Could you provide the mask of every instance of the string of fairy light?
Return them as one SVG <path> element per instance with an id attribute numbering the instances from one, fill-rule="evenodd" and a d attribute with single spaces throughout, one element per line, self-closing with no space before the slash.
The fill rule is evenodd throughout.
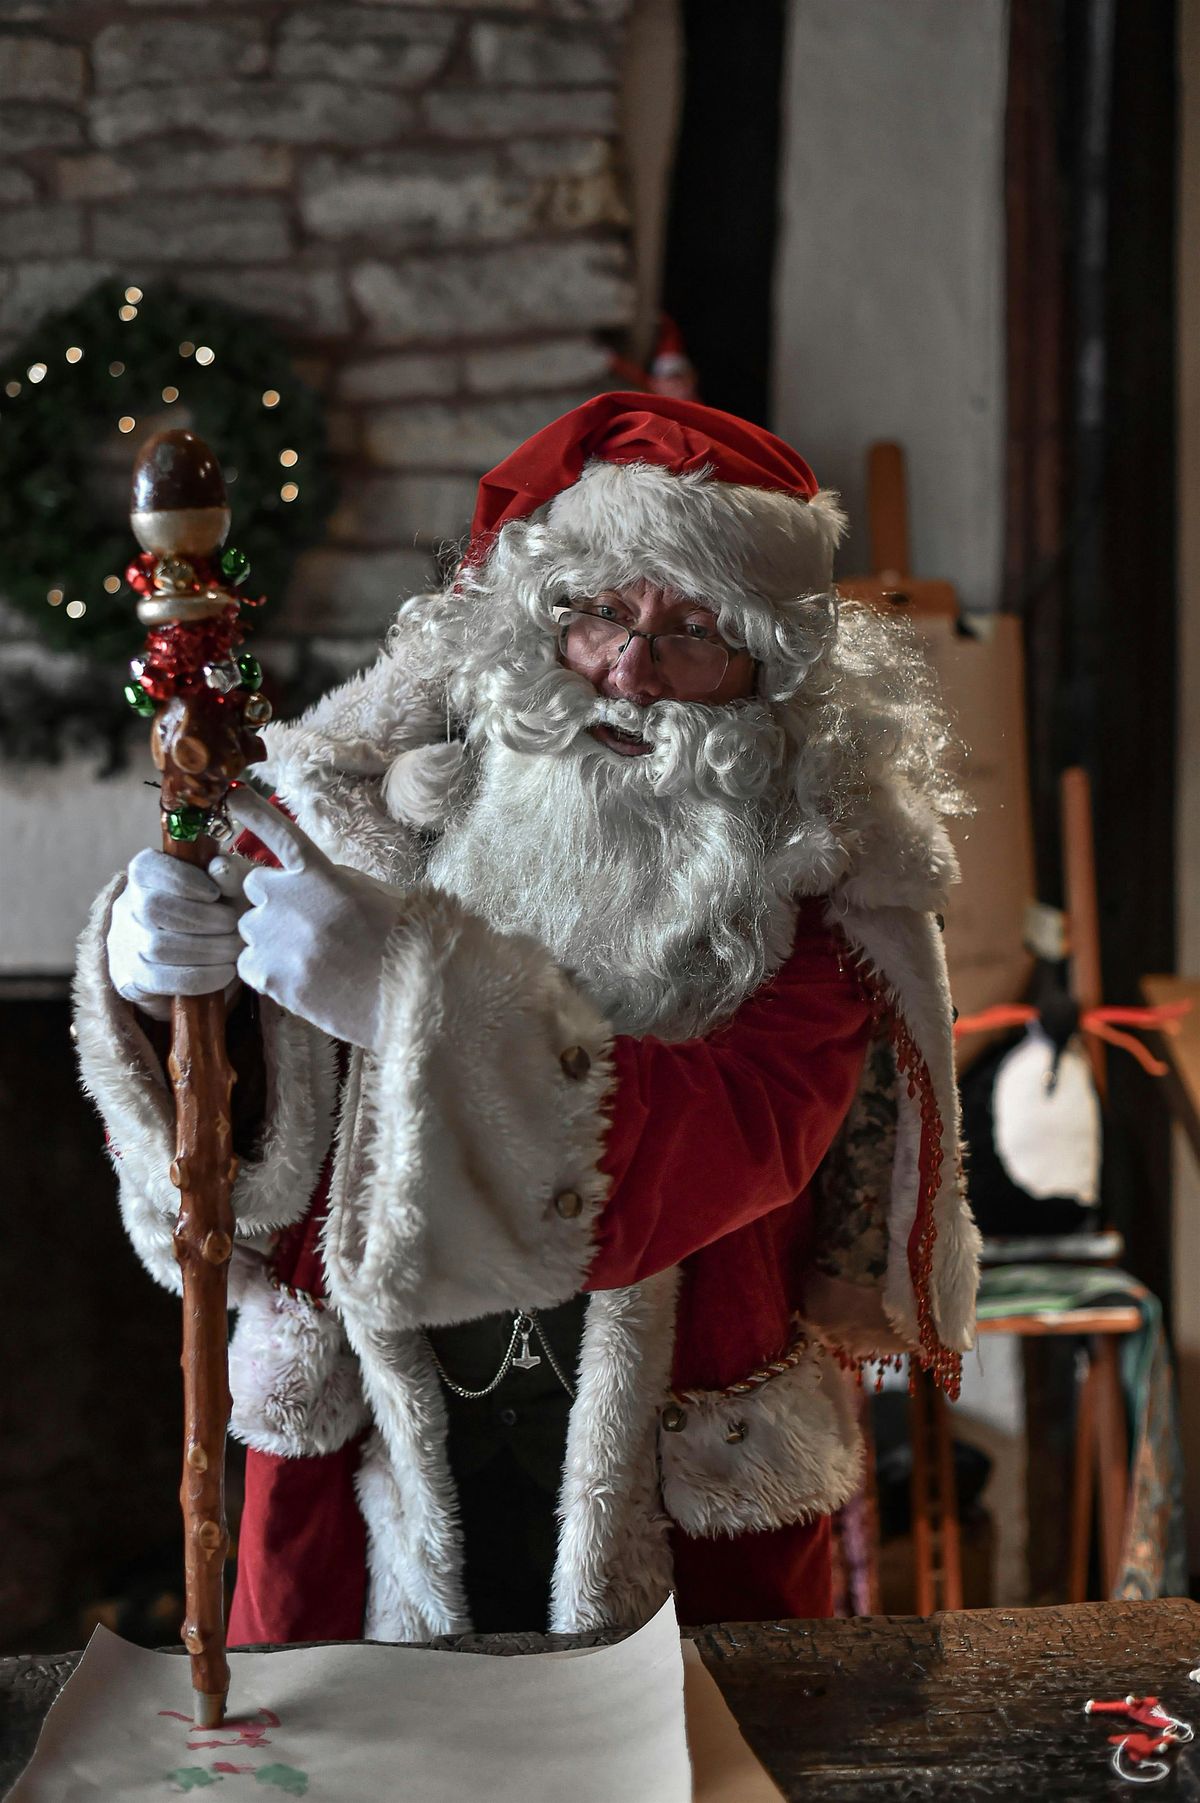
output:
<path id="1" fill-rule="evenodd" d="M 45 602 L 52 608 L 63 607 L 67 618 L 78 620 L 87 613 L 87 601 L 78 597 L 67 600 L 67 591 L 56 584 L 48 589 Z M 217 353 L 211 346 L 184 338 L 178 345 L 179 356 L 202 369 L 210 368 L 217 360 Z M 117 319 L 126 325 L 137 319 L 146 294 L 139 286 L 131 285 L 124 289 L 124 300 L 117 310 Z M 28 365 L 24 376 L 30 386 L 37 387 L 51 375 L 50 364 L 39 360 Z M 300 485 L 294 476 L 288 475 L 279 486 L 279 498 L 285 503 L 295 502 L 301 494 Z M 285 446 L 277 452 L 281 470 L 294 471 L 300 462 L 300 452 L 293 447 Z M 261 395 L 261 406 L 268 411 L 278 408 L 283 398 L 279 389 L 265 388 Z M 125 412 L 117 417 L 115 424 L 120 434 L 129 435 L 137 429 L 138 419 Z M 122 576 L 113 573 L 104 577 L 102 587 L 107 595 L 116 595 L 124 585 Z M 63 356 L 67 365 L 78 365 L 86 354 L 80 345 L 71 344 L 64 349 Z M 180 388 L 169 382 L 161 389 L 161 401 L 169 407 L 180 400 Z M 4 384 L 4 394 L 10 401 L 19 398 L 26 384 L 15 378 Z M 108 363 L 108 373 L 115 381 L 126 373 L 126 363 L 117 357 Z M 225 473 L 228 483 L 237 481 L 237 468 L 228 468 Z"/>

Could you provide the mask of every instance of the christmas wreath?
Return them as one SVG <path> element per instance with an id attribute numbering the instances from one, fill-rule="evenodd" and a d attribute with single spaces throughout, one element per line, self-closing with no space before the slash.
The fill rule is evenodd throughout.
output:
<path id="1" fill-rule="evenodd" d="M 151 291 L 104 283 L 66 312 L 45 318 L 0 370 L 0 598 L 27 619 L 44 644 L 101 661 L 128 654 L 142 637 L 124 574 L 133 548 L 128 519 L 129 476 L 137 447 L 152 433 L 174 426 L 191 426 L 218 453 L 229 488 L 236 543 L 252 559 L 252 591 L 281 599 L 293 558 L 320 538 L 334 498 L 321 402 L 292 369 L 286 348 L 271 324 L 237 310 L 165 288 Z"/>

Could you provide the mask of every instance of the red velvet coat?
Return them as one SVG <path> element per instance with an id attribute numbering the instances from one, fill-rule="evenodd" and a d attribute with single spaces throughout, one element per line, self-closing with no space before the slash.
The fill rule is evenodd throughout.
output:
<path id="1" fill-rule="evenodd" d="M 680 1044 L 620 1036 L 613 1047 L 615 1075 L 602 1168 L 610 1183 L 585 1287 L 615 1290 L 677 1265 L 682 1279 L 673 1370 L 675 1390 L 722 1388 L 775 1358 L 787 1346 L 814 1254 L 810 1183 L 856 1093 L 871 1028 L 871 1006 L 815 901 L 801 907 L 791 958 L 725 1025 L 703 1039 Z M 365 1534 L 353 1491 L 358 1441 L 324 1458 L 283 1459 L 250 1450 L 230 1638 L 235 1643 L 360 1637 L 365 1593 Z M 673 1541 L 678 1612 L 689 1622 L 823 1615 L 831 1609 L 828 1518 L 760 1533 L 699 1540 L 676 1530 Z M 318 1296 L 324 1287 L 317 1241 L 325 1199 L 321 1186 L 302 1228 L 288 1230 L 276 1256 L 279 1279 Z"/>

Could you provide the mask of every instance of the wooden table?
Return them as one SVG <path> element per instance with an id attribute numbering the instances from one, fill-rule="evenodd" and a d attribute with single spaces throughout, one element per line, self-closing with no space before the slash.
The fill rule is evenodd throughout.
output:
<path id="1" fill-rule="evenodd" d="M 1155 1693 L 1173 1715 L 1200 1719 L 1200 1690 L 1186 1675 L 1200 1660 L 1200 1606 L 1182 1599 L 1027 1610 L 960 1611 L 934 1616 L 723 1625 L 694 1631 L 694 1637 L 745 1734 L 787 1798 L 812 1803 L 932 1803 L 1053 1798 L 1056 1803 L 1087 1803 L 1130 1795 L 1108 1769 L 1107 1722 L 1082 1713 L 1087 1698 Z M 6 1791 L 32 1750 L 39 1723 L 79 1656 L 0 1659 L 0 1793 Z M 492 1654 L 535 1651 L 550 1646 L 599 1644 L 618 1636 L 548 1637 L 465 1636 L 434 1644 Z M 1200 1745 L 1179 1750 L 1164 1796 L 1200 1803 Z"/>
<path id="2" fill-rule="evenodd" d="M 1162 1033 L 1155 1035 L 1155 1048 L 1169 1068 L 1167 1083 L 1173 1114 L 1187 1133 L 1196 1157 L 1200 1160 L 1200 978 L 1150 975 L 1142 978 L 1141 989 L 1146 1000 L 1151 1006 L 1190 1000 L 1193 1009 L 1182 1018 L 1179 1034 Z"/>

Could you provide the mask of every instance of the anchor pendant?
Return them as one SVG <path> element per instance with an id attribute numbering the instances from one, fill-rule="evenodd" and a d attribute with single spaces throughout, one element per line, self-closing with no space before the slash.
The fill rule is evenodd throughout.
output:
<path id="1" fill-rule="evenodd" d="M 542 1363 L 541 1356 L 530 1349 L 530 1341 L 533 1330 L 533 1323 L 526 1317 L 522 1317 L 517 1325 L 517 1331 L 520 1337 L 520 1351 L 512 1360 L 513 1369 L 531 1370 Z"/>

